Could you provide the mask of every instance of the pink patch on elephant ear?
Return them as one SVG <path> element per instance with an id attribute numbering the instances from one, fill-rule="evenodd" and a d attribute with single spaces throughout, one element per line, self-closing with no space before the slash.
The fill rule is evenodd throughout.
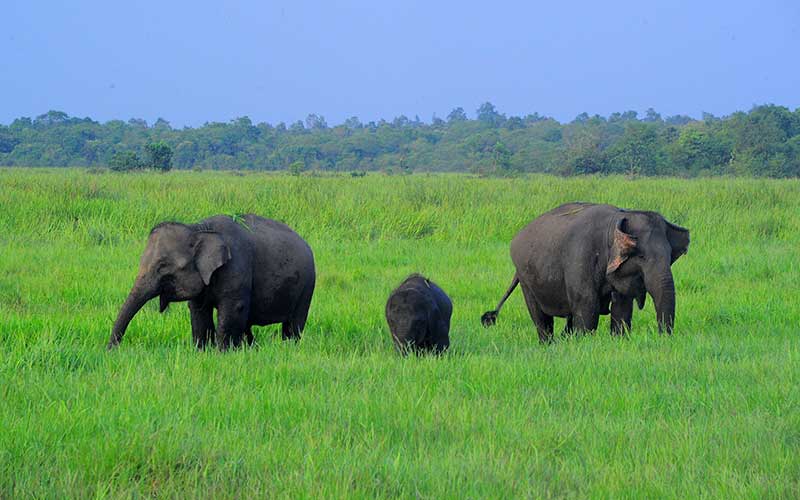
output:
<path id="1" fill-rule="evenodd" d="M 607 274 L 611 273 L 617 269 L 623 262 L 624 261 L 620 256 L 616 256 L 608 265 L 606 271 Z"/>
<path id="2" fill-rule="evenodd" d="M 614 240 L 611 250 L 612 254 L 612 258 L 607 266 L 606 273 L 608 274 L 616 271 L 633 251 L 636 247 L 636 238 L 617 228 L 614 230 Z"/>
<path id="3" fill-rule="evenodd" d="M 636 245 L 636 240 L 630 235 L 618 229 L 615 229 L 614 240 L 614 245 L 619 248 L 622 255 L 628 255 L 635 249 Z"/>

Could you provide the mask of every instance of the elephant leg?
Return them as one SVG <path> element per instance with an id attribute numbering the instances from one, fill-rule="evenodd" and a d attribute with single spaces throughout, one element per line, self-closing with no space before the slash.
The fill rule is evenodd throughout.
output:
<path id="1" fill-rule="evenodd" d="M 244 333 L 244 337 L 245 341 L 249 347 L 253 346 L 254 342 L 254 336 L 252 332 L 252 328 L 253 327 L 249 326 Z"/>
<path id="2" fill-rule="evenodd" d="M 437 354 L 443 353 L 449 349 L 450 343 L 449 335 L 450 325 L 450 320 L 449 319 L 445 320 L 441 320 L 439 323 L 438 328 L 439 335 L 435 338 L 434 349 Z"/>
<path id="3" fill-rule="evenodd" d="M 230 299 L 223 302 L 218 305 L 218 322 L 216 336 L 218 349 L 224 351 L 232 347 L 240 347 L 244 334 L 248 327 L 247 322 L 249 315 L 249 301 L 242 299 Z"/>
<path id="4" fill-rule="evenodd" d="M 631 326 L 633 307 L 633 298 L 619 296 L 615 296 L 615 300 L 611 303 L 611 335 L 624 335 L 626 331 L 630 330 Z"/>
<path id="5" fill-rule="evenodd" d="M 285 340 L 294 339 L 299 340 L 302 330 L 294 319 L 290 319 L 282 323 L 282 339 Z"/>
<path id="6" fill-rule="evenodd" d="M 450 343 L 449 336 L 442 334 L 435 338 L 431 344 L 432 351 L 436 354 L 442 354 L 448 350 Z"/>
<path id="7" fill-rule="evenodd" d="M 521 283 L 524 298 L 532 320 L 537 329 L 538 335 L 541 343 L 547 343 L 552 342 L 553 338 L 554 321 L 553 317 L 543 313 L 531 291 L 525 285 Z"/>
<path id="8" fill-rule="evenodd" d="M 298 302 L 296 308 L 287 320 L 282 323 L 282 338 L 285 340 L 292 339 L 299 340 L 306 323 L 310 307 L 311 300 L 314 288 L 312 283 L 304 292 Z"/>
<path id="9" fill-rule="evenodd" d="M 193 342 L 198 349 L 204 349 L 215 334 L 215 330 L 213 320 L 213 307 L 204 305 L 203 301 L 191 300 L 188 304 L 190 312 Z"/>
<path id="10" fill-rule="evenodd" d="M 563 334 L 565 336 L 571 336 L 574 332 L 573 318 L 571 315 L 566 317 L 566 322 L 564 327 Z"/>
<path id="11" fill-rule="evenodd" d="M 599 322 L 599 308 L 596 300 L 587 299 L 573 306 L 573 328 L 575 332 L 587 332 L 596 330 Z"/>
<path id="12" fill-rule="evenodd" d="M 433 341 L 429 341 L 420 346 L 420 352 L 423 353 L 435 355 L 441 355 L 446 352 L 449 347 L 449 340 L 437 340 Z"/>
<path id="13" fill-rule="evenodd" d="M 450 343 L 448 333 L 449 329 L 446 329 L 446 322 L 440 320 L 430 326 L 424 341 L 420 346 L 423 351 L 432 353 L 438 355 L 444 353 L 449 347 Z"/>
<path id="14" fill-rule="evenodd" d="M 577 271 L 565 274 L 565 280 L 567 299 L 572 317 L 572 325 L 575 333 L 592 332 L 597 329 L 600 314 L 603 309 L 602 303 L 604 299 L 599 290 L 592 288 L 593 277 L 580 269 L 575 270 Z"/>

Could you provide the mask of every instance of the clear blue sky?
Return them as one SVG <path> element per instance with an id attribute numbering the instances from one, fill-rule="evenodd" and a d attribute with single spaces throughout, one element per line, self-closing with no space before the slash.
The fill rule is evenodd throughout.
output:
<path id="1" fill-rule="evenodd" d="M 582 112 L 602 114 L 653 107 L 664 115 L 712 113 L 722 115 L 764 103 L 800 107 L 800 0 L 722 1 L 488 1 L 471 3 L 458 1 L 222 1 L 4 0 L 0 13 L 0 124 L 53 109 L 100 120 L 163 117 L 175 125 L 195 125 L 247 115 L 255 121 L 292 122 L 312 113 L 322 114 L 331 125 L 355 114 L 364 121 L 405 115 L 429 121 L 434 112 L 442 118 L 459 105 L 472 117 L 479 103 L 489 100 L 503 113 L 522 115 L 535 111 L 565 121 Z"/>

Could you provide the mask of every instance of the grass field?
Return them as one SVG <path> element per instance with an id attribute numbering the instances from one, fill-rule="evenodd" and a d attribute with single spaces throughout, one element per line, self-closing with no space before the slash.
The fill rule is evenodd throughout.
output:
<path id="1" fill-rule="evenodd" d="M 533 177 L 517 179 L 482 179 L 460 176 L 289 177 L 284 175 L 177 172 L 166 174 L 92 174 L 78 170 L 0 169 L 0 497 L 177 497 L 604 498 L 796 498 L 800 496 L 800 181 Z M 634 314 L 633 332 L 625 339 L 610 338 L 607 316 L 596 335 L 540 346 L 518 290 L 508 302 L 497 326 L 487 331 L 478 324 L 481 313 L 494 307 L 513 274 L 507 246 L 516 231 L 535 216 L 565 201 L 594 201 L 655 210 L 692 231 L 691 250 L 673 266 L 678 298 L 675 336 L 658 336 L 652 302 Z M 281 343 L 276 327 L 256 329 L 257 348 L 223 354 L 192 349 L 187 306 L 176 303 L 162 316 L 153 302 L 134 319 L 118 351 L 104 350 L 116 312 L 130 289 L 150 226 L 165 219 L 193 222 L 209 215 L 251 212 L 285 221 L 307 239 L 317 256 L 318 281 L 309 321 L 301 343 Z M 451 351 L 440 359 L 396 356 L 382 314 L 390 290 L 413 270 L 427 274 L 449 293 L 454 303 Z"/>

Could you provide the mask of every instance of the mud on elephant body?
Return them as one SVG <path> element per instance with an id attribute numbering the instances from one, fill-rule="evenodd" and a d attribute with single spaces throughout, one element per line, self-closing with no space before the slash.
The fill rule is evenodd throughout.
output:
<path id="1" fill-rule="evenodd" d="M 240 345 L 243 339 L 252 344 L 252 326 L 282 323 L 283 338 L 299 338 L 306 321 L 315 285 L 315 271 L 313 254 L 307 243 L 289 227 L 279 222 L 249 214 L 235 220 L 229 216 L 215 216 L 193 225 L 170 222 L 159 224 L 150 233 L 135 282 L 115 321 L 108 347 L 113 348 L 119 344 L 133 316 L 151 299 L 159 297 L 162 313 L 171 302 L 189 301 L 193 341 L 199 349 L 212 342 L 222 350 Z M 217 308 L 218 322 L 216 328 L 213 322 L 213 308 Z"/>
<path id="2" fill-rule="evenodd" d="M 670 333 L 673 327 L 675 312 L 675 290 L 671 265 L 689 249 L 689 231 L 669 222 L 656 212 L 627 210 L 609 205 L 582 203 L 570 203 L 558 207 L 536 218 L 517 234 L 511 243 L 511 258 L 517 270 L 511 284 L 495 310 L 489 311 L 481 317 L 485 327 L 495 323 L 502 305 L 519 283 L 522 289 L 525 301 L 542 342 L 551 341 L 553 334 L 553 320 L 555 316 L 567 318 L 567 330 L 596 330 L 600 314 L 611 314 L 612 333 L 621 333 L 630 328 L 634 299 L 642 309 L 647 292 L 653 298 L 660 330 Z"/>

